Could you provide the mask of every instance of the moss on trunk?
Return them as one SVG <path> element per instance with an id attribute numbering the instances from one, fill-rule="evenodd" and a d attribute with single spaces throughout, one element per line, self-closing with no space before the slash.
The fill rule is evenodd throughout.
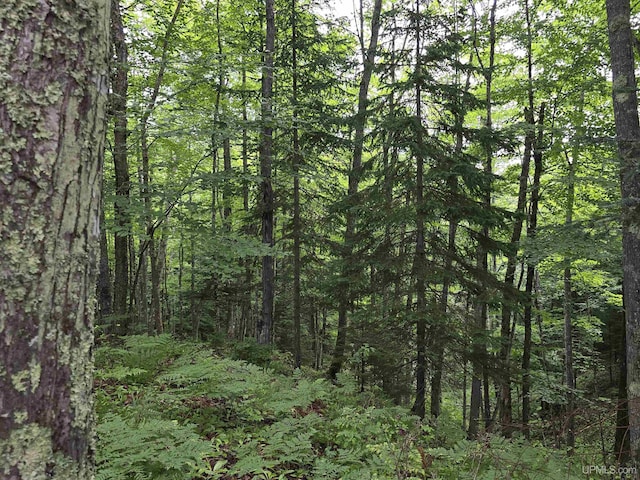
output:
<path id="1" fill-rule="evenodd" d="M 0 477 L 15 479 L 87 479 L 93 477 L 93 439 L 92 360 L 94 299 L 99 233 L 100 183 L 104 136 L 109 10 L 109 0 L 46 1 L 4 0 L 0 6 L 0 121 L 0 130 L 3 140 L 0 146 L 0 262 L 0 388 Z"/>

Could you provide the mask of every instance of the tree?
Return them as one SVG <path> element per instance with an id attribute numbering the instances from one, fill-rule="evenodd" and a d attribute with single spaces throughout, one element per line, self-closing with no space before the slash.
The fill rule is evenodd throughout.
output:
<path id="1" fill-rule="evenodd" d="M 25 4 L 14 0 L 2 2 L 0 40 L 0 87 L 4 93 L 0 102 L 0 128 L 3 133 L 0 155 L 2 213 L 0 217 L 0 272 L 2 288 L 0 295 L 0 341 L 3 345 L 0 362 L 0 477 L 14 479 L 87 479 L 93 477 L 93 365 L 92 361 L 94 301 L 99 223 L 101 168 L 104 141 L 110 1 L 73 2 L 53 0 Z"/>
<path id="2" fill-rule="evenodd" d="M 266 33 L 264 51 L 264 62 L 262 74 L 262 84 L 261 111 L 262 123 L 260 153 L 260 173 L 262 178 L 261 189 L 262 239 L 263 244 L 268 247 L 272 247 L 274 243 L 274 195 L 272 181 L 272 168 L 273 118 L 272 99 L 274 75 L 274 62 L 275 40 L 276 33 L 275 26 L 274 0 L 266 0 L 265 6 L 266 22 Z M 273 320 L 274 288 L 274 261 L 272 253 L 263 255 L 262 262 L 262 313 L 257 328 L 257 339 L 260 344 L 271 344 Z"/>
<path id="3" fill-rule="evenodd" d="M 640 237 L 638 233 L 639 218 L 640 178 L 640 122 L 638 116 L 638 107 L 633 48 L 634 37 L 631 30 L 630 17 L 630 4 L 628 0 L 607 0 L 606 4 L 613 79 L 613 102 L 616 131 L 616 139 L 620 164 L 620 174 L 622 199 L 623 285 L 626 326 L 626 352 L 629 431 L 632 459 L 637 462 L 640 458 L 640 368 L 638 364 L 640 327 Z"/>
<path id="4" fill-rule="evenodd" d="M 411 411 L 421 418 L 425 416 L 426 370 L 426 349 L 427 309 L 425 275 L 426 275 L 425 234 L 424 177 L 424 143 L 422 111 L 422 91 L 421 36 L 420 1 L 416 0 L 415 5 L 415 53 L 416 61 L 414 74 L 416 79 L 415 84 L 416 118 L 416 151 L 414 155 L 416 163 L 416 184 L 415 188 L 416 204 L 416 236 L 414 256 L 414 266 L 416 302 L 416 397 Z"/>
<path id="5" fill-rule="evenodd" d="M 114 217 L 118 229 L 114 236 L 114 271 L 113 306 L 114 313 L 118 316 L 117 321 L 124 327 L 120 330 L 125 334 L 130 323 L 127 317 L 128 304 L 127 304 L 129 285 L 129 212 L 130 180 L 127 152 L 127 103 L 128 81 L 128 52 L 119 1 L 113 0 L 111 10 L 111 33 L 114 56 L 113 67 L 111 77 L 111 88 L 112 92 L 110 100 L 111 112 L 114 119 L 113 148 L 113 160 L 115 175 L 115 184 L 116 198 L 114 206 Z"/>
<path id="6" fill-rule="evenodd" d="M 475 438 L 478 433 L 478 422 L 480 414 L 483 393 L 481 387 L 484 379 L 485 424 L 488 426 L 489 421 L 488 376 L 481 359 L 486 355 L 486 346 L 483 342 L 487 325 L 488 308 L 485 296 L 486 296 L 485 288 L 481 287 L 476 300 L 476 334 L 479 339 L 474 339 L 472 357 L 473 355 L 473 368 L 470 411 L 470 419 L 468 432 L 469 438 Z M 492 86 L 495 64 L 496 30 L 496 18 L 497 0 L 493 0 L 489 15 L 489 59 L 486 67 L 478 54 L 478 60 L 482 69 L 486 85 L 486 112 L 485 125 L 486 131 L 490 135 L 493 129 L 492 118 Z M 487 246 L 482 244 L 489 241 L 489 226 L 484 224 L 480 236 L 477 252 L 477 267 L 485 275 L 489 273 L 488 252 Z M 493 151 L 493 146 L 491 142 L 485 141 L 484 147 L 485 151 L 484 170 L 488 177 L 492 175 Z M 492 198 L 492 190 L 490 183 L 485 186 L 481 201 L 487 210 L 491 209 Z"/>
<path id="7" fill-rule="evenodd" d="M 291 7 L 292 13 L 291 17 L 292 83 L 292 103 L 293 108 L 292 145 L 293 149 L 292 156 L 293 188 L 293 265 L 293 313 L 294 335 L 294 361 L 297 368 L 301 368 L 301 297 L 300 293 L 301 281 L 301 229 L 300 206 L 300 169 L 301 159 L 298 120 L 298 79 L 297 38 L 298 34 L 297 27 L 297 0 L 292 0 Z"/>
<path id="8" fill-rule="evenodd" d="M 355 132 L 354 138 L 352 162 L 348 177 L 348 201 L 355 203 L 362 174 L 362 163 L 367 112 L 369 86 L 375 65 L 375 59 L 380 28 L 380 19 L 382 7 L 382 0 L 375 0 L 371 20 L 371 34 L 367 50 L 363 52 L 363 71 L 359 83 L 357 109 L 355 114 L 353 127 Z M 344 358 L 347 340 L 347 314 L 351 298 L 349 298 L 348 278 L 352 274 L 353 254 L 356 231 L 356 219 L 350 207 L 346 214 L 346 226 L 344 234 L 342 283 L 338 304 L 338 328 L 333 358 L 327 375 L 334 380 L 341 369 Z M 364 45 L 363 36 L 360 43 Z"/>

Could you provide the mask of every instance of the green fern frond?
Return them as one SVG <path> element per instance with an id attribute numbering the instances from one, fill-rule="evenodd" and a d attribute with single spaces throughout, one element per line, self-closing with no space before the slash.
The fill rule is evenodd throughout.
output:
<path id="1" fill-rule="evenodd" d="M 203 458 L 211 449 L 210 443 L 200 438 L 194 431 L 193 426 L 177 424 L 178 422 L 154 418 L 144 420 L 136 424 L 118 415 L 110 414 L 98 425 L 97 478 L 102 479 L 175 479 L 189 478 L 189 472 L 202 471 Z"/>

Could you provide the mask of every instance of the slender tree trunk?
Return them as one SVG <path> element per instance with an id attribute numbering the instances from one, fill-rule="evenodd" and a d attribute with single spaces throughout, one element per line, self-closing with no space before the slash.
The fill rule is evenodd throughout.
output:
<path id="1" fill-rule="evenodd" d="M 431 378 L 431 392 L 430 413 L 433 418 L 439 417 L 441 410 L 442 386 L 442 378 L 444 362 L 445 340 L 442 334 L 442 329 L 447 320 L 450 287 L 451 287 L 453 259 L 455 255 L 458 220 L 453 214 L 448 220 L 448 233 L 446 257 L 443 267 L 443 281 L 438 314 L 442 321 L 431 327 L 429 335 L 433 343 L 434 355 L 433 374 Z M 458 113 L 455 118 L 456 141 L 455 150 L 456 154 L 461 154 L 463 149 L 464 135 L 463 129 L 465 110 L 464 105 L 460 105 Z M 454 175 L 450 175 L 447 181 L 448 190 L 454 195 L 458 190 L 458 178 Z M 468 72 L 465 83 L 464 92 L 468 92 L 470 85 L 471 76 Z M 470 65 L 473 56 L 469 60 Z"/>
<path id="2" fill-rule="evenodd" d="M 463 362 L 463 374 L 462 397 L 462 429 L 465 430 L 467 429 L 467 362 L 465 359 Z"/>
<path id="3" fill-rule="evenodd" d="M 523 315 L 524 335 L 522 363 L 522 424 L 525 437 L 529 438 L 530 404 L 531 404 L 530 393 L 531 382 L 530 373 L 530 366 L 532 343 L 532 309 L 534 300 L 533 295 L 534 282 L 537 277 L 535 261 L 528 259 L 527 264 L 527 273 L 525 291 L 527 299 Z M 531 188 L 530 209 L 527 227 L 527 237 L 530 241 L 534 241 L 537 234 L 537 223 L 540 194 L 540 180 L 542 172 L 542 144 L 545 113 L 545 103 L 540 106 L 538 122 L 538 135 L 535 141 L 533 154 L 534 162 L 534 174 Z M 530 109 L 527 113 L 529 117 L 528 124 L 533 125 L 533 113 Z"/>
<path id="4" fill-rule="evenodd" d="M 626 333 L 624 315 L 620 320 L 622 325 L 619 341 L 621 356 L 621 360 L 619 364 L 618 395 L 618 404 L 616 414 L 616 428 L 614 446 L 614 452 L 618 464 L 626 464 L 630 458 L 630 442 L 628 429 L 629 425 L 627 393 L 627 373 L 626 356 L 624 353 L 626 350 Z"/>
<path id="5" fill-rule="evenodd" d="M 110 102 L 114 122 L 113 157 L 115 176 L 115 188 L 114 221 L 116 228 L 114 243 L 114 268 L 113 309 L 116 316 L 116 322 L 122 327 L 118 329 L 121 334 L 126 334 L 129 326 L 128 305 L 130 268 L 129 261 L 130 221 L 129 207 L 130 195 L 130 179 L 127 149 L 127 141 L 128 137 L 127 124 L 128 64 L 128 49 L 125 39 L 125 33 L 118 0 L 113 0 L 111 8 L 111 21 L 112 43 L 115 56 L 111 79 L 112 91 Z"/>
<path id="6" fill-rule="evenodd" d="M 195 265 L 196 261 L 195 250 L 195 242 L 193 232 L 190 236 L 190 312 L 190 317 L 193 335 L 195 342 L 200 340 L 199 332 L 200 320 L 199 312 L 196 312 L 195 291 Z M 191 202 L 191 195 L 190 197 L 190 204 Z"/>
<path id="7" fill-rule="evenodd" d="M 293 299 L 294 345 L 294 364 L 297 369 L 301 366 L 301 281 L 301 228 L 300 205 L 300 183 L 299 174 L 301 161 L 298 124 L 298 73 L 297 50 L 297 1 L 293 0 L 291 5 L 292 11 L 291 25 L 292 31 L 292 92 L 293 114 L 293 153 L 292 157 L 293 183 Z"/>
<path id="8" fill-rule="evenodd" d="M 469 407 L 469 421 L 467 435 L 469 439 L 475 439 L 479 432 L 479 426 L 480 412 L 482 404 L 482 384 L 481 377 L 482 373 L 477 369 L 479 368 L 472 365 L 471 392 Z M 471 362 L 475 365 L 476 362 Z"/>
<path id="9" fill-rule="evenodd" d="M 629 0 L 606 0 L 613 79 L 613 101 L 620 169 L 622 204 L 624 295 L 626 326 L 626 345 L 627 389 L 631 459 L 636 463 L 640 462 L 640 326 L 640 246 L 639 227 L 640 169 L 640 124 L 638 118 L 638 102 L 637 98 L 633 48 L 634 39 L 630 21 L 630 7 Z"/>
<path id="10" fill-rule="evenodd" d="M 141 189 L 142 197 L 145 208 L 145 221 L 147 238 L 140 250 L 141 257 L 148 252 L 151 269 L 151 309 L 152 319 L 156 332 L 161 333 L 163 329 L 163 324 L 160 300 L 160 278 L 156 243 L 154 235 L 156 227 L 152 218 L 151 203 L 151 169 L 149 155 L 148 126 L 150 117 L 155 107 L 160 88 L 162 84 L 166 67 L 169 49 L 169 42 L 184 0 L 178 0 L 175 10 L 164 36 L 161 50 L 162 54 L 160 64 L 151 95 L 143 112 L 140 124 L 140 141 L 142 160 L 142 180 Z"/>
<path id="11" fill-rule="evenodd" d="M 144 128 L 141 137 L 142 168 L 141 183 L 141 191 L 144 208 L 144 214 L 146 227 L 146 231 L 148 238 L 144 241 L 147 250 L 141 249 L 140 256 L 148 256 L 148 260 L 151 267 L 151 318 L 152 322 L 157 328 L 158 324 L 162 325 L 159 296 L 160 282 L 157 266 L 157 252 L 156 243 L 154 235 L 151 201 L 151 183 L 148 140 L 147 141 L 146 128 Z M 147 330 L 151 332 L 150 325 L 147 325 Z"/>
<path id="12" fill-rule="evenodd" d="M 573 306 L 571 259 L 566 257 L 564 258 L 563 282 L 564 299 L 563 306 L 564 328 L 564 348 L 565 352 L 564 365 L 564 377 L 567 390 L 567 398 L 566 411 L 567 419 L 566 423 L 567 427 L 566 437 L 567 445 L 571 454 L 575 445 L 574 420 L 574 401 L 575 381 L 573 367 L 573 349 L 572 345 L 573 341 L 572 328 Z M 567 157 L 568 166 L 569 170 L 567 182 L 567 204 L 565 212 L 565 227 L 570 228 L 573 221 L 573 212 L 575 193 L 575 177 L 576 159 L 569 160 Z"/>
<path id="13" fill-rule="evenodd" d="M 382 0 L 375 0 L 373 8 L 371 23 L 371 34 L 368 48 L 364 54 L 363 72 L 360 80 L 357 109 L 354 121 L 354 128 L 355 132 L 353 158 L 348 180 L 348 196 L 349 204 L 357 201 L 360 178 L 362 174 L 362 159 L 364 147 L 364 132 L 367 118 L 368 94 L 369 86 L 374 67 L 380 27 L 380 18 L 382 6 Z M 347 314 L 351 300 L 348 285 L 348 278 L 352 272 L 354 259 L 352 258 L 355 238 L 356 219 L 352 210 L 348 209 L 346 215 L 346 225 L 344 240 L 342 260 L 343 268 L 340 287 L 338 311 L 338 330 L 332 362 L 327 375 L 334 380 L 341 369 L 345 354 L 347 334 Z"/>
<path id="14" fill-rule="evenodd" d="M 441 410 L 442 386 L 442 378 L 444 359 L 444 339 L 441 333 L 432 331 L 434 343 L 434 349 L 435 361 L 433 367 L 434 372 L 431 379 L 431 392 L 430 413 L 432 417 L 436 418 L 440 416 Z M 448 309 L 448 302 L 451 283 L 451 276 L 452 260 L 455 253 L 455 242 L 458 224 L 456 219 L 449 219 L 448 232 L 447 257 L 445 260 L 443 275 L 443 282 L 438 313 L 442 320 L 436 328 L 442 328 L 446 324 L 446 320 Z M 453 184 L 458 182 L 455 178 L 451 177 L 451 187 L 456 188 Z"/>
<path id="15" fill-rule="evenodd" d="M 140 241 L 140 249 L 142 252 L 139 257 L 136 276 L 132 285 L 135 291 L 137 297 L 138 325 L 144 325 L 149 333 L 149 314 L 148 291 L 148 256 L 142 248 L 144 243 Z M 136 329 L 136 333 L 140 330 Z M 134 258 L 132 255 L 130 258 Z"/>
<path id="16" fill-rule="evenodd" d="M 65 480 L 86 480 L 94 477 L 93 348 L 93 327 L 100 227 L 99 219 L 108 78 L 109 34 L 109 1 L 90 0 L 79 9 L 77 3 L 55 0 L 32 2 L 6 0 L 0 6 L 2 25 L 0 32 L 0 129 L 2 136 L 0 143 L 0 205 L 0 285 L 0 372 L 0 477 L 12 480 L 42 479 Z"/>
<path id="17" fill-rule="evenodd" d="M 211 135 L 211 170 L 213 181 L 211 187 L 211 230 L 213 235 L 215 235 L 217 231 L 217 225 L 218 193 L 218 187 L 216 177 L 219 171 L 219 167 L 218 148 L 215 130 Z M 218 110 L 219 95 L 217 95 L 214 110 L 214 112 Z M 213 116 L 217 118 L 217 112 Z M 217 123 L 217 121 L 213 123 Z"/>
<path id="18" fill-rule="evenodd" d="M 168 280 L 168 258 L 167 254 L 168 242 L 168 232 L 164 230 L 160 240 L 159 249 L 159 262 L 162 288 L 161 289 L 161 294 L 160 298 L 162 310 L 162 317 L 166 325 L 173 334 L 175 331 L 175 320 L 172 321 L 172 312 L 171 305 L 169 300 L 167 284 Z M 167 217 L 167 224 L 169 219 Z"/>
<path id="19" fill-rule="evenodd" d="M 243 210 L 247 215 L 249 212 L 249 183 L 247 179 L 249 172 L 249 156 L 248 151 L 249 147 L 247 126 L 248 122 L 246 70 L 244 66 L 242 68 L 242 90 L 243 94 L 242 101 L 242 143 L 241 150 L 243 178 L 242 183 Z M 241 322 L 242 326 L 238 337 L 243 338 L 251 317 L 252 273 L 252 260 L 248 258 L 244 260 L 244 287 L 241 310 Z"/>
<path id="20" fill-rule="evenodd" d="M 245 212 L 249 212 L 249 190 L 247 177 L 249 173 L 248 162 L 248 135 L 247 126 L 248 122 L 247 101 L 247 97 L 246 70 L 244 66 L 242 68 L 242 90 L 243 94 L 242 101 L 242 150 L 241 154 L 242 158 L 243 176 L 242 184 L 243 208 Z"/>
<path id="21" fill-rule="evenodd" d="M 575 437 L 574 392 L 576 387 L 573 366 L 573 339 L 572 328 L 573 306 L 571 266 L 571 258 L 565 258 L 565 266 L 563 274 L 564 292 L 564 332 L 565 354 L 565 378 L 567 389 L 567 444 L 571 454 L 575 445 Z M 567 157 L 568 169 L 569 167 L 567 186 L 567 201 L 565 221 L 566 228 L 570 229 L 573 222 L 573 214 L 575 195 L 575 179 L 580 153 L 580 141 L 585 136 L 584 119 L 584 92 L 582 92 L 579 103 L 577 107 L 576 138 L 572 149 L 571 160 Z"/>
<path id="22" fill-rule="evenodd" d="M 164 324 L 161 305 L 161 284 L 162 272 L 163 258 L 161 254 L 162 249 L 158 243 L 152 238 L 150 249 L 151 275 L 152 293 L 152 317 L 154 329 L 157 334 L 162 334 L 164 331 Z"/>
<path id="23" fill-rule="evenodd" d="M 472 388 L 468 436 L 474 439 L 478 433 L 478 424 L 482 402 L 482 380 L 483 372 L 486 367 L 483 360 L 486 356 L 486 344 L 474 338 L 473 351 Z M 495 48 L 496 40 L 495 21 L 497 5 L 497 0 L 494 0 L 489 13 L 489 62 L 486 67 L 478 55 L 478 60 L 483 70 L 486 86 L 486 114 L 485 127 L 489 134 L 492 130 L 492 83 L 495 58 Z M 488 310 L 486 300 L 482 298 L 484 293 L 480 291 L 477 299 L 475 316 L 477 333 L 479 337 L 484 338 L 486 332 L 487 314 Z M 481 239 L 477 248 L 477 258 L 478 268 L 482 275 L 488 275 L 488 257 L 487 250 L 483 243 L 484 239 L 489 239 L 489 227 L 483 226 Z M 485 146 L 485 156 L 484 171 L 487 177 L 487 182 L 492 173 L 492 164 L 493 150 L 489 139 Z M 491 185 L 485 188 L 482 201 L 486 209 L 491 209 Z M 485 411 L 485 422 L 490 421 Z M 486 397 L 485 402 L 490 401 Z"/>
<path id="24" fill-rule="evenodd" d="M 224 230 L 229 234 L 232 229 L 231 217 L 232 209 L 233 183 L 232 178 L 233 174 L 231 148 L 231 141 L 229 129 L 227 122 L 226 113 L 221 119 L 220 110 L 220 102 L 228 81 L 225 66 L 221 24 L 220 17 L 220 0 L 216 0 L 216 31 L 218 55 L 218 67 L 219 71 L 218 80 L 218 90 L 216 96 L 216 105 L 215 116 L 216 124 L 215 128 L 220 128 L 222 132 L 223 167 L 224 175 L 224 181 L 222 187 L 222 222 Z M 225 296 L 225 301 L 223 307 L 223 328 L 227 337 L 232 336 L 233 328 L 233 304 L 229 296 Z M 230 282 L 226 281 L 221 287 L 231 288 Z M 216 285 L 221 282 L 215 280 Z M 217 144 L 212 147 L 217 149 Z"/>
<path id="25" fill-rule="evenodd" d="M 426 292 L 425 277 L 426 273 L 425 238 L 424 185 L 424 146 L 422 124 L 422 114 L 421 69 L 421 33 L 420 0 L 416 0 L 415 7 L 415 31 L 416 43 L 415 50 L 416 60 L 415 73 L 416 81 L 415 90 L 416 111 L 415 130 L 417 151 L 413 152 L 416 163 L 416 240 L 414 258 L 414 273 L 416 280 L 416 397 L 411 411 L 422 419 L 425 415 L 426 371 L 426 328 L 427 324 L 426 313 Z"/>
<path id="26" fill-rule="evenodd" d="M 522 231 L 526 204 L 531 155 L 535 137 L 534 100 L 533 80 L 532 33 L 529 0 L 525 0 L 525 17 L 527 28 L 527 41 L 528 93 L 528 107 L 525 111 L 525 120 L 529 128 L 525 136 L 525 143 L 519 183 L 518 197 L 515 215 L 516 215 L 510 243 L 511 250 L 507 256 L 507 264 L 504 283 L 508 290 L 514 286 L 517 261 L 517 255 Z M 512 334 L 511 329 L 513 308 L 518 300 L 507 290 L 504 294 L 501 316 L 501 348 L 500 353 L 504 371 L 501 385 L 500 404 L 500 422 L 503 434 L 509 438 L 513 430 L 511 382 L 511 367 L 510 363 Z"/>
<path id="27" fill-rule="evenodd" d="M 572 333 L 572 312 L 573 308 L 572 291 L 572 282 L 570 261 L 566 260 L 567 264 L 563 272 L 564 296 L 564 348 L 565 352 L 564 367 L 564 372 L 565 384 L 567 388 L 566 421 L 566 440 L 570 453 L 575 445 L 574 422 L 574 400 L 575 380 L 573 372 Z"/>
<path id="28" fill-rule="evenodd" d="M 98 310 L 98 315 L 100 320 L 112 314 L 111 275 L 109 266 L 108 245 L 105 224 L 104 204 L 101 204 L 100 213 L 100 256 L 98 277 L 97 286 Z"/>
<path id="29" fill-rule="evenodd" d="M 534 133 L 527 133 L 525 140 L 525 146 L 521 169 L 515 221 L 510 242 L 511 251 L 508 253 L 504 284 L 506 289 L 503 298 L 501 317 L 501 347 L 500 354 L 503 365 L 503 376 L 501 385 L 500 406 L 500 421 L 502 432 L 506 437 L 510 437 L 513 429 L 511 383 L 511 340 L 512 336 L 511 325 L 513 310 L 517 300 L 511 290 L 514 286 L 517 261 L 517 254 L 522 231 L 527 194 L 531 153 Z"/>
<path id="30" fill-rule="evenodd" d="M 231 231 L 230 219 L 231 213 L 231 205 L 232 187 L 231 176 L 232 172 L 231 157 L 231 142 L 227 125 L 226 120 L 218 124 L 224 128 L 223 135 L 223 167 L 225 174 L 225 181 L 223 187 L 223 222 L 227 231 Z M 218 102 L 227 81 L 224 69 L 224 57 L 221 28 L 220 15 L 220 0 L 216 1 L 216 18 L 217 40 L 219 63 L 219 85 Z"/>
<path id="31" fill-rule="evenodd" d="M 262 242 L 265 246 L 272 247 L 274 243 L 274 194 L 272 184 L 272 145 L 273 121 L 272 100 L 275 41 L 275 35 L 274 0 L 266 0 L 265 6 L 266 22 L 266 31 L 262 80 L 262 96 L 261 109 L 262 125 L 260 151 L 260 171 L 262 179 L 261 188 L 262 238 Z M 257 339 L 260 344 L 271 344 L 272 337 L 274 298 L 274 283 L 275 279 L 274 260 L 272 254 L 265 254 L 262 260 L 262 310 L 257 327 Z"/>
<path id="32" fill-rule="evenodd" d="M 179 265 L 178 274 L 178 316 L 177 323 L 182 330 L 183 327 L 184 313 L 184 293 L 183 289 L 184 265 L 184 231 L 182 230 L 180 231 L 179 252 L 179 257 L 178 261 Z"/>

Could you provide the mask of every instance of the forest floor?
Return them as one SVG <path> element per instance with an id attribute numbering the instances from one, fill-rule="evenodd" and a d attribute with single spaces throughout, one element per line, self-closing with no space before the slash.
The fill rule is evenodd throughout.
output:
<path id="1" fill-rule="evenodd" d="M 575 479 L 602 478 L 603 469 L 596 460 L 569 458 L 561 451 L 521 438 L 505 439 L 497 435 L 486 434 L 476 441 L 468 441 L 453 410 L 445 408 L 437 423 L 422 422 L 405 407 L 395 406 L 374 388 L 361 393 L 352 375 L 343 373 L 333 385 L 312 369 L 294 370 L 288 355 L 245 342 L 225 351 L 201 344 L 177 341 L 166 335 L 156 337 L 130 336 L 119 342 L 101 345 L 96 352 L 96 407 L 98 419 L 98 480 L 161 479 L 191 480 L 202 479 L 428 479 Z"/>

